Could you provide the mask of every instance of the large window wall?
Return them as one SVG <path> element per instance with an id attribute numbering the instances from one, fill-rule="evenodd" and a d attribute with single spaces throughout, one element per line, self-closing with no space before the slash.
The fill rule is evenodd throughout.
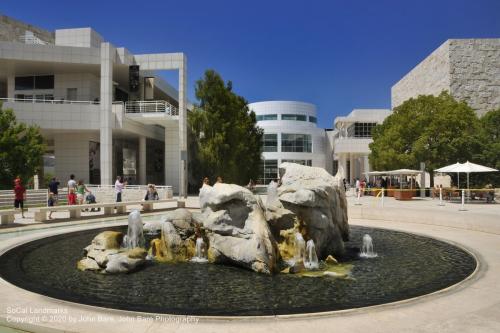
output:
<path id="1" fill-rule="evenodd" d="M 312 142 L 311 135 L 307 134 L 299 134 L 281 133 L 281 152 L 312 152 Z"/>
<path id="2" fill-rule="evenodd" d="M 267 184 L 272 180 L 276 180 L 278 177 L 278 160 L 263 160 L 261 164 L 261 168 L 260 177 L 258 181 L 259 184 Z"/>
<path id="3" fill-rule="evenodd" d="M 278 135 L 276 134 L 264 134 L 263 137 L 263 151 L 266 152 L 277 152 L 278 150 Z"/>
<path id="4" fill-rule="evenodd" d="M 378 124 L 375 123 L 355 123 L 348 127 L 347 131 L 348 137 L 365 138 L 371 138 L 372 136 L 372 132 L 373 128 Z"/>

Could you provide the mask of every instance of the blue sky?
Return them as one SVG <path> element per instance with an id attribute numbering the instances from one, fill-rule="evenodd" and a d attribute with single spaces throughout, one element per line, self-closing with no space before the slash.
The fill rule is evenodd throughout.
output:
<path id="1" fill-rule="evenodd" d="M 319 126 L 329 128 L 336 116 L 346 114 L 354 108 L 390 108 L 390 87 L 448 38 L 500 38 L 500 0 L 430 0 L 408 1 L 401 0 L 327 1 L 263 0 L 241 1 L 236 0 L 162 1 L 74 1 L 26 0 L 20 1 L 2 0 L 0 4 L 0 12 L 40 27 L 49 29 L 91 26 L 107 40 L 118 46 L 125 46 L 134 53 L 159 52 L 184 52 L 188 55 L 189 97 L 194 101 L 194 82 L 201 77 L 206 69 L 215 69 L 227 80 L 232 80 L 235 91 L 251 102 L 266 100 L 298 100 L 317 104 Z"/>

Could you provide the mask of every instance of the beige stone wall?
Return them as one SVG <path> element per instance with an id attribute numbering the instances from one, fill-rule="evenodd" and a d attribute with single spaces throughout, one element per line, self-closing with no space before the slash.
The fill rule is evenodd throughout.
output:
<path id="1" fill-rule="evenodd" d="M 20 42 L 20 36 L 24 35 L 26 30 L 32 31 L 37 37 L 50 44 L 54 44 L 54 34 L 51 32 L 45 30 L 17 20 L 4 15 L 0 14 L 0 41 L 15 41 Z"/>
<path id="2" fill-rule="evenodd" d="M 500 38 L 494 39 L 470 39 L 450 40 L 449 46 L 450 50 L 450 65 L 451 81 L 450 92 L 456 99 L 466 101 L 480 116 L 488 111 L 500 108 Z"/>
<path id="3" fill-rule="evenodd" d="M 393 108 L 401 104 L 408 99 L 414 97 L 421 95 L 438 95 L 441 91 L 445 90 L 449 91 L 450 83 L 450 68 L 449 45 L 449 41 L 446 41 L 393 86 L 391 90 L 391 103 Z"/>
<path id="4" fill-rule="evenodd" d="M 480 116 L 488 111 L 500 108 L 500 38 L 494 39 L 450 39 L 444 43 L 392 87 L 391 91 L 393 108 L 401 104 L 407 99 L 421 95 L 438 95 L 444 90 L 448 91 L 455 99 L 467 102 Z"/>

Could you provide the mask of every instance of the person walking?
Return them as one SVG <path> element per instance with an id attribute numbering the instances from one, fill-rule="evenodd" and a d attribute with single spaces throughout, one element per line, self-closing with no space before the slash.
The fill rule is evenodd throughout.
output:
<path id="1" fill-rule="evenodd" d="M 15 193 L 14 207 L 17 209 L 21 208 L 21 213 L 23 219 L 24 217 L 24 202 L 26 198 L 26 190 L 24 186 L 22 185 L 21 178 L 17 177 L 14 182 L 14 195 Z"/>
<path id="2" fill-rule="evenodd" d="M 124 180 L 122 176 L 118 176 L 116 181 L 115 184 L 116 202 L 121 202 L 122 200 L 122 193 L 124 188 L 126 184 L 126 182 L 124 182 Z"/>
<path id="3" fill-rule="evenodd" d="M 60 182 L 55 179 L 57 178 L 53 177 L 49 183 L 48 185 L 49 189 L 49 196 L 51 192 L 53 195 L 54 206 L 56 203 L 57 205 L 58 197 L 58 187 L 60 184 Z"/>
<path id="4" fill-rule="evenodd" d="M 49 192 L 48 200 L 47 205 L 48 207 L 52 207 L 55 206 L 55 197 L 53 192 Z M 52 219 L 52 215 L 53 211 L 49 211 L 48 219 Z"/>

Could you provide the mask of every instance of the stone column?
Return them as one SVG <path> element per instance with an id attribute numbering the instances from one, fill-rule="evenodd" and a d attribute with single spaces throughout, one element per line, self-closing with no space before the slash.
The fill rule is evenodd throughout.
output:
<path id="1" fill-rule="evenodd" d="M 139 184 L 143 185 L 147 184 L 146 173 L 146 164 L 147 166 L 146 155 L 147 154 L 146 147 L 146 137 L 140 135 L 139 140 L 139 180 L 138 178 Z"/>
<path id="2" fill-rule="evenodd" d="M 110 43 L 101 43 L 101 58 L 100 81 L 100 162 L 101 184 L 108 185 L 113 183 L 112 174 L 112 122 L 113 118 L 112 110 L 113 88 L 113 68 L 115 49 Z"/>
<path id="3" fill-rule="evenodd" d="M 187 197 L 187 171 L 188 167 L 187 144 L 187 95 L 186 97 L 187 89 L 187 59 L 185 55 L 183 55 L 181 65 L 179 69 L 179 151 L 180 155 L 179 176 L 179 197 Z"/>
<path id="4" fill-rule="evenodd" d="M 351 153 L 349 157 L 350 161 L 350 179 L 348 180 L 350 183 L 355 180 L 354 169 L 355 169 L 354 166 L 355 160 L 352 154 Z"/>
<path id="5" fill-rule="evenodd" d="M 181 181 L 180 174 L 179 170 L 181 166 L 180 156 L 180 145 L 179 141 L 180 137 L 179 133 L 179 127 L 177 124 L 172 122 L 165 126 L 165 153 L 164 155 L 165 161 L 164 165 L 165 169 L 165 185 L 169 185 L 173 187 L 174 192 L 181 194 L 180 187 Z"/>
<path id="6" fill-rule="evenodd" d="M 14 98 L 15 96 L 15 77 L 13 74 L 9 74 L 7 78 L 7 98 Z"/>
<path id="7" fill-rule="evenodd" d="M 368 155 L 364 155 L 366 156 L 363 156 L 363 171 L 364 175 L 362 176 L 366 177 L 366 178 L 368 182 L 368 172 L 370 171 Z"/>

